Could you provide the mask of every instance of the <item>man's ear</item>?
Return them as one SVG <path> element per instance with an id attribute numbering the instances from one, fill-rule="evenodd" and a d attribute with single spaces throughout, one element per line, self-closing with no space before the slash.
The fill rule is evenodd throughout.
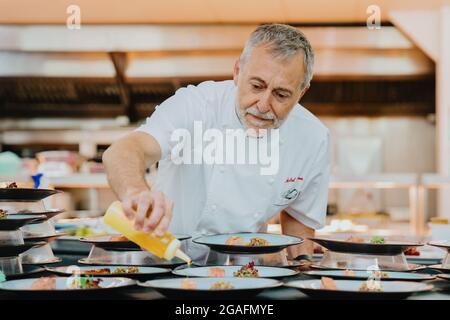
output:
<path id="1" fill-rule="evenodd" d="M 303 96 L 309 89 L 310 88 L 310 84 L 309 84 L 304 88 L 303 88 L 301 92 L 298 100 L 300 100 Z"/>
<path id="2" fill-rule="evenodd" d="M 237 86 L 238 82 L 238 78 L 240 70 L 240 59 L 237 59 L 234 65 L 233 74 L 233 80 L 235 85 Z"/>

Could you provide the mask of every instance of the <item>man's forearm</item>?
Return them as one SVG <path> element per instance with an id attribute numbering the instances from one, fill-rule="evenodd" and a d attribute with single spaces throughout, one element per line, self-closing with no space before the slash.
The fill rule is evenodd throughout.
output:
<path id="1" fill-rule="evenodd" d="M 304 243 L 300 245 L 288 247 L 288 253 L 290 260 L 302 254 L 312 255 L 314 246 L 313 242 L 306 238 L 313 237 L 315 233 L 314 229 L 312 229 L 299 222 L 283 210 L 280 215 L 281 226 L 283 234 L 301 237 L 304 239 Z"/>
<path id="2" fill-rule="evenodd" d="M 121 140 L 112 145 L 105 152 L 103 156 L 103 161 L 107 174 L 109 184 L 117 196 L 120 200 L 134 192 L 140 192 L 149 189 L 145 177 L 145 173 L 147 165 L 144 152 L 137 144 L 127 140 Z"/>

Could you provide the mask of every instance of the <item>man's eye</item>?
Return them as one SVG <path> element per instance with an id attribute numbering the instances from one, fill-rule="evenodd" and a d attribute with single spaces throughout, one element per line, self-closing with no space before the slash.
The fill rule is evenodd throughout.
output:
<path id="1" fill-rule="evenodd" d="M 278 93 L 277 92 L 277 96 L 282 99 L 287 98 L 287 95 L 282 94 Z"/>
<path id="2" fill-rule="evenodd" d="M 262 86 L 257 84 L 252 84 L 252 87 L 255 89 L 262 89 Z"/>

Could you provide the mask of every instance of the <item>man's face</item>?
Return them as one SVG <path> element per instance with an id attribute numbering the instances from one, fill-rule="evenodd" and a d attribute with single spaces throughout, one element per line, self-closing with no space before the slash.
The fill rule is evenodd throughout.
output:
<path id="1" fill-rule="evenodd" d="M 306 91 L 308 87 L 302 90 L 301 85 L 303 82 L 305 73 L 302 53 L 286 59 L 274 58 L 266 46 L 261 45 L 253 48 L 242 66 L 237 61 L 234 70 L 234 81 L 238 88 L 238 104 L 237 109 L 239 117 L 246 127 L 257 130 L 264 129 L 278 128 L 301 97 Z"/>

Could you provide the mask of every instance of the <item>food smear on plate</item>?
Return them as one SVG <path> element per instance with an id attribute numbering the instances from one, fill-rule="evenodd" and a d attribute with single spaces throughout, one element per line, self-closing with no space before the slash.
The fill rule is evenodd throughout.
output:
<path id="1" fill-rule="evenodd" d="M 109 241 L 115 241 L 120 242 L 124 241 L 128 241 L 130 240 L 126 237 L 122 235 L 114 235 L 109 238 Z"/>
<path id="2" fill-rule="evenodd" d="M 236 277 L 259 277 L 259 272 L 255 267 L 253 260 L 252 262 L 249 262 L 249 264 L 241 267 L 238 271 L 233 272 L 233 276 Z"/>
<path id="3" fill-rule="evenodd" d="M 225 243 L 227 245 L 244 245 L 244 239 L 242 237 L 236 236 L 232 236 L 228 238 Z"/>
<path id="4" fill-rule="evenodd" d="M 126 274 L 139 273 L 140 271 L 138 267 L 131 266 L 129 267 L 117 267 L 115 271 L 113 272 L 116 274 Z"/>
<path id="5" fill-rule="evenodd" d="M 93 274 L 107 274 L 111 273 L 111 270 L 108 268 L 98 268 L 98 269 L 80 270 L 74 270 L 74 274 L 92 275 Z"/>
<path id="6" fill-rule="evenodd" d="M 5 218 L 7 213 L 7 211 L 5 210 L 0 209 L 0 219 Z"/>
<path id="7" fill-rule="evenodd" d="M 359 291 L 364 292 L 382 292 L 383 290 L 382 285 L 381 287 L 381 282 L 375 279 L 370 279 L 364 282 L 363 282 L 359 289 Z"/>
<path id="8" fill-rule="evenodd" d="M 225 281 L 220 281 L 212 284 L 210 289 L 213 290 L 226 290 L 233 289 L 234 287 L 231 282 Z"/>
<path id="9" fill-rule="evenodd" d="M 355 272 L 354 271 L 350 269 L 346 269 L 344 272 L 345 277 L 346 276 L 350 276 L 352 277 L 356 276 Z"/>
<path id="10" fill-rule="evenodd" d="M 212 267 L 208 269 L 208 277 L 216 277 L 220 278 L 225 277 L 225 269 L 218 267 Z"/>
<path id="11" fill-rule="evenodd" d="M 270 242 L 262 238 L 258 237 L 253 237 L 255 238 L 251 238 L 249 242 L 245 245 L 254 247 L 259 246 L 266 246 L 270 245 Z"/>
<path id="12" fill-rule="evenodd" d="M 41 277 L 33 282 L 31 286 L 31 289 L 34 290 L 55 290 L 56 288 L 56 278 L 54 277 Z"/>
<path id="13" fill-rule="evenodd" d="M 183 279 L 181 282 L 181 288 L 184 289 L 193 290 L 197 289 L 197 284 L 194 280 L 187 278 L 188 279 Z"/>
<path id="14" fill-rule="evenodd" d="M 331 290 L 338 290 L 334 280 L 332 278 L 328 277 L 321 277 L 321 285 L 322 289 Z"/>
<path id="15" fill-rule="evenodd" d="M 352 236 L 351 236 L 346 239 L 345 240 L 345 241 L 355 243 L 363 243 L 365 242 L 364 238 Z"/>

